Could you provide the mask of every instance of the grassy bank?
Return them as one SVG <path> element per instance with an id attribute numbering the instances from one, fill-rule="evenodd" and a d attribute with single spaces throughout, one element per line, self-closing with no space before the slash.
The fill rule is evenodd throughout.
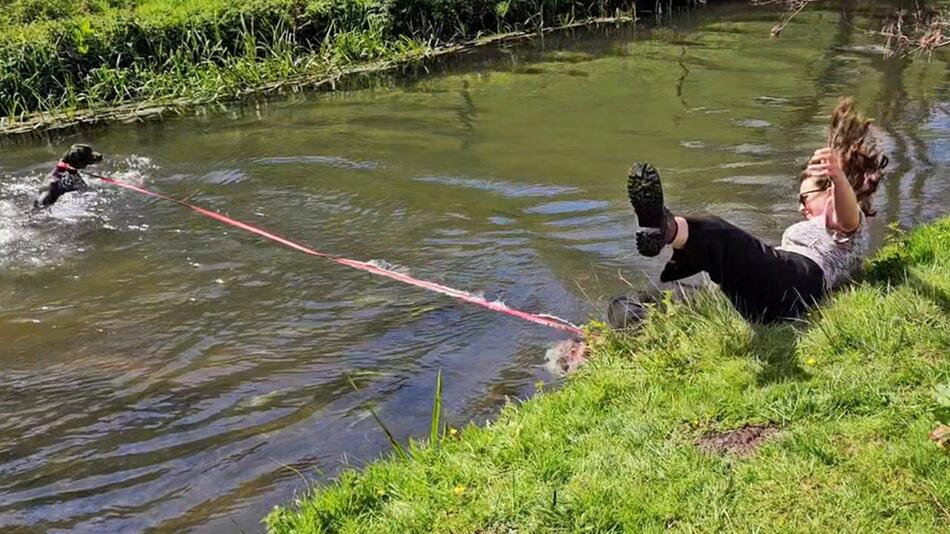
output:
<path id="1" fill-rule="evenodd" d="M 280 89 L 284 82 L 304 83 L 334 75 L 352 66 L 383 60 L 398 61 L 422 57 L 434 49 L 486 35 L 559 26 L 575 21 L 634 12 L 635 0 L 214 0 L 11 0 L 0 15 L 0 124 L 6 131 L 23 125 L 56 123 L 50 116 L 73 110 L 103 109 L 131 103 L 204 103 L 238 98 L 265 88 Z"/>
<path id="2" fill-rule="evenodd" d="M 754 328 L 743 322 L 723 299 L 710 292 L 685 305 L 669 304 L 657 310 L 637 337 L 610 334 L 593 349 L 593 361 L 560 389 L 505 408 L 494 424 L 448 432 L 436 444 L 412 443 L 404 455 L 375 462 L 362 471 L 351 471 L 293 505 L 273 510 L 266 521 L 271 532 L 631 532 L 664 530 L 863 531 L 937 532 L 950 528 L 950 455 L 927 437 L 940 417 L 936 388 L 950 381 L 950 222 L 950 217 L 922 229 L 881 251 L 869 267 L 867 280 L 836 295 L 803 323 Z M 739 453 L 709 451 L 729 438 L 727 432 L 758 424 L 768 438 L 755 448 L 755 432 L 739 432 Z"/>

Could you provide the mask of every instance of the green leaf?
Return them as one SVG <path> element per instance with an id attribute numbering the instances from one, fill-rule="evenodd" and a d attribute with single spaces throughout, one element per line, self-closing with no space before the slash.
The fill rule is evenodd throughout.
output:
<path id="1" fill-rule="evenodd" d="M 392 433 L 372 408 L 368 408 L 368 410 L 376 422 L 382 429 L 393 448 L 396 454 L 401 460 L 406 461 L 408 460 L 408 455 L 405 449 L 396 439 Z"/>
<path id="2" fill-rule="evenodd" d="M 367 408 L 373 418 L 383 431 L 394 450 L 396 455 L 403 461 L 407 461 L 409 457 L 405 449 L 396 439 L 390 430 L 381 419 L 372 407 Z M 349 374 L 345 374 L 346 378 L 354 391 L 359 391 L 358 386 Z"/>
<path id="3" fill-rule="evenodd" d="M 507 16 L 510 8 L 510 2 L 506 0 L 498 3 L 495 7 L 495 12 L 498 18 L 503 19 Z"/>

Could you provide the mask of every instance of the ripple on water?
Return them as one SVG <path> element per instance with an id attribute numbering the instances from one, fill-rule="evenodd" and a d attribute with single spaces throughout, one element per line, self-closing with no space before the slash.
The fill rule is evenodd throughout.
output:
<path id="1" fill-rule="evenodd" d="M 736 146 L 728 147 L 724 149 L 741 155 L 768 155 L 774 153 L 775 149 L 768 145 L 762 144 L 744 143 Z"/>
<path id="2" fill-rule="evenodd" d="M 630 229 L 617 225 L 616 226 L 598 227 L 592 227 L 551 233 L 550 236 L 569 242 L 579 241 L 591 244 L 600 241 L 610 241 L 619 240 L 630 237 Z"/>
<path id="3" fill-rule="evenodd" d="M 314 164 L 339 168 L 359 170 L 373 170 L 379 168 L 380 165 L 376 162 L 370 161 L 356 161 L 348 159 L 342 157 L 332 156 L 306 155 L 308 156 L 297 156 L 275 157 L 259 158 L 254 160 L 255 163 L 266 165 L 299 164 Z"/>
<path id="4" fill-rule="evenodd" d="M 720 164 L 719 167 L 725 169 L 740 168 L 752 166 L 757 166 L 769 163 L 764 161 L 739 161 L 735 162 L 729 162 Z"/>
<path id="5" fill-rule="evenodd" d="M 498 216 L 493 216 L 488 218 L 489 222 L 495 225 L 502 226 L 509 226 L 517 223 L 516 220 L 508 217 Z"/>
<path id="6" fill-rule="evenodd" d="M 595 225 L 608 225 L 618 221 L 617 217 L 612 216 L 608 214 L 598 214 L 594 215 L 585 215 L 563 219 L 552 220 L 545 223 L 546 226 L 559 227 L 575 227 Z"/>
<path id="7" fill-rule="evenodd" d="M 569 186 L 561 186 L 545 184 L 521 184 L 493 179 L 484 179 L 450 176 L 429 175 L 412 178 L 414 181 L 480 190 L 498 194 L 508 198 L 515 198 L 549 196 L 563 194 L 576 193 L 580 189 Z"/>
<path id="8" fill-rule="evenodd" d="M 771 127 L 773 125 L 769 121 L 758 119 L 742 119 L 740 120 L 736 120 L 735 123 L 740 126 L 748 128 L 754 128 L 758 129 Z"/>
<path id="9" fill-rule="evenodd" d="M 783 175 L 737 175 L 714 180 L 720 183 L 728 183 L 738 185 L 759 185 L 761 186 L 788 183 L 790 177 Z"/>
<path id="10" fill-rule="evenodd" d="M 787 98 L 783 97 L 776 97 L 763 95 L 755 98 L 756 101 L 762 104 L 774 106 L 784 106 L 790 104 L 791 100 Z"/>
<path id="11" fill-rule="evenodd" d="M 528 214 L 554 215 L 570 213 L 577 213 L 604 209 L 610 204 L 606 201 L 588 200 L 566 200 L 564 201 L 554 201 L 538 205 L 525 209 L 524 212 Z"/>
<path id="12" fill-rule="evenodd" d="M 216 185 L 229 185 L 243 182 L 247 175 L 243 170 L 237 169 L 224 169 L 222 170 L 217 170 L 207 173 L 201 177 L 201 181 Z"/>

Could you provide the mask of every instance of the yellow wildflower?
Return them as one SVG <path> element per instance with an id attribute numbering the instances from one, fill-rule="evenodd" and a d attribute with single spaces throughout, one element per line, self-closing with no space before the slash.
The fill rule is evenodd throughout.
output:
<path id="1" fill-rule="evenodd" d="M 467 488 L 463 485 L 458 485 L 453 489 L 454 493 L 456 496 L 460 496 L 464 494 Z"/>
<path id="2" fill-rule="evenodd" d="M 815 358 L 809 358 L 806 360 L 806 364 L 810 366 L 814 366 L 817 362 Z"/>

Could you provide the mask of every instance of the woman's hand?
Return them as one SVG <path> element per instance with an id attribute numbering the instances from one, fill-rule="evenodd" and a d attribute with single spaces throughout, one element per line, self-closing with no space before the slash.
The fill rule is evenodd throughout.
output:
<path id="1" fill-rule="evenodd" d="M 860 226 L 860 211 L 855 193 L 843 170 L 841 152 L 827 147 L 815 151 L 804 173 L 810 178 L 823 179 L 830 179 L 833 185 L 834 205 L 834 212 L 831 218 L 825 218 L 831 226 L 846 233 L 854 232 Z"/>
<path id="2" fill-rule="evenodd" d="M 805 171 L 810 178 L 828 178 L 837 186 L 848 184 L 846 175 L 844 174 L 841 156 L 840 152 L 827 147 L 815 151 Z"/>

